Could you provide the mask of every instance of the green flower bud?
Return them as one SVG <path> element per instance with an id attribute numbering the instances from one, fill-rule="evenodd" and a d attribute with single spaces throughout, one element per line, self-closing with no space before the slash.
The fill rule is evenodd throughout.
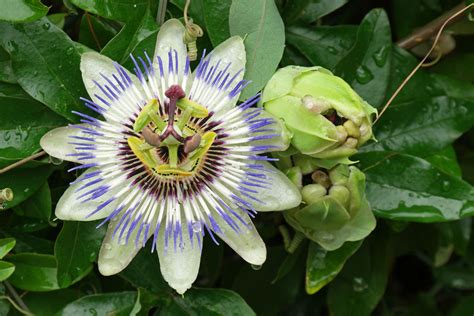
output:
<path id="1" fill-rule="evenodd" d="M 366 102 L 343 80 L 324 68 L 318 67 L 310 67 L 288 66 L 277 71 L 268 83 L 263 92 L 262 101 L 265 110 L 277 117 L 281 118 L 293 135 L 291 143 L 299 152 L 318 159 L 330 159 L 336 162 L 347 161 L 347 158 L 357 152 L 357 148 L 372 137 L 372 115 L 377 111 Z"/>
<path id="2" fill-rule="evenodd" d="M 308 205 L 286 211 L 284 214 L 287 221 L 293 228 L 301 232 L 308 238 L 314 241 L 327 250 L 334 250 L 340 247 L 345 241 L 356 241 L 365 238 L 375 227 L 376 221 L 365 195 L 365 175 L 354 166 L 339 165 L 331 170 L 320 169 L 313 172 L 311 177 L 315 183 L 306 185 L 302 189 L 302 199 Z"/>

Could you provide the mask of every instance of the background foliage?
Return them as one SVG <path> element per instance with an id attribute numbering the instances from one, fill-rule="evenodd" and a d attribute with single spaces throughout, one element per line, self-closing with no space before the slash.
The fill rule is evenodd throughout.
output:
<path id="1" fill-rule="evenodd" d="M 285 224 L 280 213 L 259 214 L 256 224 L 268 247 L 268 260 L 260 270 L 254 270 L 225 246 L 205 244 L 199 277 L 195 287 L 183 297 L 177 295 L 162 281 L 156 255 L 143 250 L 119 276 L 102 277 L 94 264 L 104 231 L 92 223 L 60 222 L 55 220 L 53 211 L 59 197 L 76 175 L 67 173 L 68 164 L 46 157 L 0 175 L 0 188 L 13 188 L 15 199 L 3 204 L 0 215 L 0 315 L 19 315 L 11 301 L 37 315 L 104 315 L 113 311 L 115 315 L 219 315 L 223 314 L 246 315 L 371 315 L 471 315 L 474 310 L 474 234 L 470 216 L 474 215 L 474 130 L 474 52 L 472 47 L 474 24 L 466 18 L 450 28 L 449 34 L 456 43 L 456 48 L 433 66 L 418 72 L 375 126 L 376 142 L 365 145 L 357 157 L 359 167 L 367 175 L 367 195 L 378 220 L 377 228 L 365 241 L 345 243 L 340 249 L 329 252 L 306 240 L 293 254 L 286 253 L 277 226 Z M 278 67 L 291 64 L 324 66 L 344 78 L 366 100 L 379 109 L 418 62 L 417 58 L 397 45 L 397 41 L 459 3 L 454 0 L 395 0 L 391 1 L 359 0 L 258 0 L 193 0 L 189 14 L 206 32 L 198 41 L 198 49 L 211 49 L 231 35 L 245 36 L 248 64 L 246 77 L 254 82 L 242 93 L 245 98 L 260 90 Z M 49 130 L 76 120 L 70 110 L 85 109 L 78 98 L 86 95 L 79 71 L 80 54 L 90 50 L 99 51 L 130 68 L 129 54 L 152 53 L 159 25 L 155 24 L 158 0 L 4 0 L 2 4 L 0 28 L 0 168 L 38 152 L 40 137 Z M 167 17 L 181 18 L 185 0 L 173 0 L 168 3 Z"/>

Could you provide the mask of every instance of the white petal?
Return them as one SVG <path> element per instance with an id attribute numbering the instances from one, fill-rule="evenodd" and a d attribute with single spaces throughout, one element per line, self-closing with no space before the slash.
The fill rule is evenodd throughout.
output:
<path id="1" fill-rule="evenodd" d="M 118 189 L 112 190 L 99 197 L 96 199 L 81 203 L 82 199 L 78 197 L 89 190 L 91 190 L 103 184 L 102 181 L 96 184 L 77 192 L 75 191 L 83 185 L 89 180 L 82 181 L 87 175 L 98 170 L 97 168 L 90 168 L 83 173 L 64 193 L 58 201 L 55 212 L 56 217 L 62 220 L 91 221 L 101 219 L 106 217 L 114 210 L 118 203 L 118 201 L 114 201 L 109 204 L 93 215 L 89 217 L 86 217 L 97 209 L 97 207 L 112 197 L 116 193 Z"/>
<path id="2" fill-rule="evenodd" d="M 62 127 L 56 128 L 50 131 L 43 136 L 40 141 L 40 146 L 50 155 L 57 158 L 64 160 L 83 164 L 90 163 L 90 160 L 78 160 L 79 157 L 75 156 L 71 156 L 71 154 L 75 154 L 80 152 L 75 149 L 75 145 L 69 144 L 75 140 L 70 137 L 73 136 L 83 136 L 81 129 L 69 126 Z M 86 126 L 94 130 L 94 127 L 90 125 L 83 124 L 83 126 Z"/>
<path id="3" fill-rule="evenodd" d="M 183 242 L 181 245 L 177 245 L 175 251 L 173 240 L 169 240 L 168 248 L 165 252 L 164 231 L 166 230 L 161 228 L 157 242 L 161 273 L 163 277 L 168 283 L 172 287 L 180 294 L 182 294 L 192 286 L 198 275 L 201 257 L 201 248 L 198 244 L 197 240 L 195 238 L 192 246 L 191 244 L 187 230 L 187 226 L 183 224 Z"/>
<path id="4" fill-rule="evenodd" d="M 266 173 L 267 179 L 266 181 L 270 184 L 268 188 L 255 188 L 255 190 L 259 192 L 254 195 L 260 200 L 264 202 L 264 204 L 251 201 L 255 209 L 255 210 L 263 212 L 270 211 L 280 211 L 296 207 L 301 203 L 301 194 L 297 187 L 291 182 L 287 176 L 267 162 L 261 162 L 254 162 L 256 163 L 263 164 L 266 170 L 271 171 Z"/>
<path id="5" fill-rule="evenodd" d="M 248 144 L 253 146 L 266 145 L 275 147 L 268 150 L 269 152 L 274 151 L 283 151 L 289 148 L 292 136 L 290 131 L 286 127 L 282 120 L 263 110 L 262 111 L 259 116 L 256 117 L 256 119 L 270 119 L 276 122 L 269 127 L 273 130 L 270 132 L 255 133 L 250 136 L 256 136 L 268 134 L 277 134 L 278 136 L 273 137 L 269 139 L 258 140 L 249 142 Z M 244 113 L 247 112 L 255 111 L 255 108 L 244 110 Z"/>
<path id="6" fill-rule="evenodd" d="M 214 216 L 214 218 L 221 229 L 222 233 L 216 232 L 215 233 L 246 261 L 251 264 L 256 265 L 262 265 L 266 259 L 266 248 L 264 243 L 248 215 L 239 209 L 235 209 L 235 210 L 243 220 L 247 223 L 248 227 L 246 227 L 239 221 L 241 231 L 238 233 L 231 228 L 227 222 L 218 215 Z"/>
<path id="7" fill-rule="evenodd" d="M 233 83 L 228 87 L 224 96 L 220 101 L 224 102 L 221 106 L 214 102 L 217 100 L 209 97 L 214 93 L 203 93 L 197 92 L 193 94 L 200 97 L 195 100 L 213 110 L 216 105 L 219 111 L 226 111 L 234 106 L 238 99 L 240 93 L 236 94 L 233 98 L 229 99 L 227 96 L 229 92 L 233 90 L 236 85 L 243 79 L 245 73 L 246 57 L 245 47 L 242 38 L 238 36 L 233 36 L 217 46 L 206 58 L 210 58 L 210 62 L 208 68 L 208 72 L 219 63 L 219 67 L 215 73 L 218 74 L 220 70 L 224 70 L 229 65 L 227 72 L 229 75 L 229 80 L 235 76 Z M 199 86 L 199 90 L 207 89 L 207 85 L 201 83 Z M 198 85 L 199 83 L 199 79 L 195 77 L 193 85 Z M 211 81 L 209 85 L 213 84 L 211 79 Z M 217 90 L 217 87 L 212 88 Z"/>
<path id="8" fill-rule="evenodd" d="M 107 120 L 115 119 L 114 120 L 120 121 L 127 117 L 131 111 L 132 115 L 135 105 L 129 102 L 124 94 L 118 94 L 104 78 L 103 75 L 113 82 L 118 88 L 119 86 L 113 77 L 114 73 L 119 80 L 122 79 L 114 65 L 114 61 L 111 59 L 105 56 L 95 52 L 88 52 L 83 54 L 82 53 L 80 67 L 84 84 L 89 95 L 92 101 L 105 109 L 110 114 L 104 115 Z M 100 89 L 95 82 L 103 86 L 107 85 L 113 91 L 118 95 L 119 101 L 109 99 Z M 141 95 L 144 95 L 140 82 L 137 77 L 124 68 L 122 68 L 129 76 Z M 115 105 L 121 109 L 110 108 L 103 104 L 101 100 L 96 95 L 101 97 L 111 103 L 118 102 L 120 103 Z M 127 90 L 133 98 L 134 94 L 130 86 Z"/>
<path id="9" fill-rule="evenodd" d="M 124 242 L 125 236 L 122 236 L 122 242 L 119 242 L 120 228 L 113 239 L 113 232 L 120 221 L 117 219 L 120 218 L 120 213 L 115 219 L 110 222 L 99 253 L 98 264 L 99 271 L 102 275 L 107 276 L 119 273 L 128 266 L 140 249 L 143 242 L 143 231 L 137 245 L 135 243 L 135 239 L 140 229 L 134 229 L 129 238 L 128 244 Z"/>
<path id="10" fill-rule="evenodd" d="M 169 19 L 162 25 L 158 34 L 157 39 L 153 61 L 155 69 L 159 70 L 158 61 L 158 55 L 161 59 L 163 64 L 164 78 L 168 78 L 169 70 L 169 54 L 171 49 L 172 55 L 172 63 L 175 68 L 175 50 L 178 58 L 179 78 L 180 82 L 184 72 L 185 63 L 186 65 L 187 49 L 184 40 L 185 28 L 179 20 L 175 19 Z M 157 72 L 158 76 L 160 73 L 158 70 Z M 173 83 L 177 83 L 174 80 Z"/>

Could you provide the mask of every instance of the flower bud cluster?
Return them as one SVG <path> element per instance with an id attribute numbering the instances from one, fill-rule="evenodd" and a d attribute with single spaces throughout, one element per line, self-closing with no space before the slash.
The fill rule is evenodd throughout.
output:
<path id="1" fill-rule="evenodd" d="M 365 196 L 365 175 L 355 167 L 349 165 L 353 163 L 349 158 L 356 153 L 359 147 L 372 138 L 372 117 L 377 111 L 361 98 L 344 80 L 334 75 L 329 71 L 320 67 L 310 67 L 288 66 L 277 71 L 268 83 L 263 92 L 262 101 L 265 110 L 283 121 L 291 134 L 291 145 L 289 149 L 275 155 L 279 160 L 277 164 L 300 189 L 304 202 L 297 208 L 285 212 L 285 218 L 290 225 L 327 250 L 338 249 L 344 242 L 359 240 L 367 236 L 375 227 L 375 220 Z"/>

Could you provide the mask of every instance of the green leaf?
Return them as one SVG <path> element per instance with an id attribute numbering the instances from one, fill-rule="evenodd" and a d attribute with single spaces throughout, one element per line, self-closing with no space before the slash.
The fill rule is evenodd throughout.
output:
<path id="1" fill-rule="evenodd" d="M 56 275 L 57 274 L 56 261 L 54 256 L 31 253 L 23 253 L 17 254 L 8 257 L 8 261 L 16 265 L 15 271 L 9 279 L 9 282 L 17 288 L 28 291 L 38 291 L 38 292 L 55 290 L 59 288 Z"/>
<path id="2" fill-rule="evenodd" d="M 65 19 L 67 15 L 67 13 L 55 13 L 47 16 L 48 20 L 59 28 L 61 29 L 63 28 L 65 23 Z"/>
<path id="3" fill-rule="evenodd" d="M 1 232 L 7 236 L 11 236 L 16 239 L 15 252 L 18 253 L 27 252 L 31 252 L 47 254 L 53 254 L 54 245 L 52 241 L 42 238 L 37 237 L 30 234 L 16 231 L 11 229 L 7 230 L 2 229 Z"/>
<path id="4" fill-rule="evenodd" d="M 17 160 L 22 159 L 31 155 L 40 149 L 39 140 L 46 132 L 55 127 L 66 125 L 66 120 L 48 109 L 43 105 L 33 99 L 22 90 L 19 86 L 4 83 L 0 83 L 0 108 L 2 115 L 0 122 L 0 167 L 8 164 Z"/>
<path id="5" fill-rule="evenodd" d="M 72 121 L 79 121 L 78 116 L 70 112 L 74 110 L 90 113 L 80 101 L 79 97 L 88 97 L 82 82 L 79 66 L 80 62 L 80 53 L 72 41 L 65 33 L 50 22 L 47 17 L 35 22 L 24 24 L 16 24 L 0 23 L 0 40 L 3 47 L 11 56 L 13 69 L 19 83 L 25 91 L 35 99 L 45 104 L 55 112 Z"/>
<path id="6" fill-rule="evenodd" d="M 436 153 L 448 146 L 464 132 L 470 129 L 474 124 L 474 87 L 470 84 L 435 75 L 430 75 L 421 70 L 413 77 L 374 127 L 374 132 L 377 142 L 362 147 L 360 151 L 374 151 L 389 150 L 421 156 L 425 156 Z M 394 50 L 393 59 L 393 74 L 390 85 L 392 88 L 397 86 L 414 67 L 418 61 L 401 50 Z"/>
<path id="7" fill-rule="evenodd" d="M 285 25 L 291 25 L 297 23 L 309 24 L 314 22 L 326 15 L 334 11 L 342 6 L 350 0 L 297 0 L 295 1 L 288 2 L 282 11 L 284 14 Z"/>
<path id="8" fill-rule="evenodd" d="M 350 84 L 354 90 L 358 92 L 361 97 L 372 105 L 376 107 L 380 106 L 386 97 L 386 93 L 389 82 L 391 57 L 391 34 L 389 22 L 387 14 L 381 9 L 374 9 L 368 13 L 360 25 L 357 32 L 356 42 L 349 52 L 335 67 L 335 73 L 340 76 Z"/>
<path id="9" fill-rule="evenodd" d="M 137 292 L 119 292 L 115 293 L 99 294 L 84 296 L 77 300 L 70 303 L 58 312 L 57 311 L 56 316 L 67 316 L 71 315 L 78 316 L 103 315 L 126 315 L 133 315 L 127 312 L 132 311 L 137 298 Z"/>
<path id="10" fill-rule="evenodd" d="M 12 22 L 30 22 L 38 19 L 46 15 L 48 11 L 48 7 L 42 4 L 40 0 L 2 0 L 2 10 L 0 10 L 0 20 Z"/>
<path id="11" fill-rule="evenodd" d="M 124 22 L 135 19 L 144 13 L 150 5 L 151 0 L 123 0 L 119 1 L 115 0 L 71 0 L 72 3 L 78 7 L 84 10 L 98 15 L 113 20 L 118 20 Z M 152 3 L 158 4 L 157 0 Z M 156 8 L 152 11 L 156 13 Z"/>
<path id="12" fill-rule="evenodd" d="M 170 303 L 160 311 L 160 315 L 194 315 L 198 314 L 203 315 L 220 315 L 247 316 L 256 315 L 255 313 L 239 295 L 231 290 L 221 289 L 198 289 L 194 288 L 190 290 L 183 296 L 185 297 L 173 296 L 173 301 Z"/>
<path id="13" fill-rule="evenodd" d="M 335 278 L 343 268 L 346 261 L 349 258 L 358 250 L 362 243 L 362 240 L 355 242 L 347 242 L 343 244 L 343 246 L 336 250 L 332 251 L 328 251 L 311 241 L 308 251 L 308 255 L 306 265 L 306 290 L 308 294 L 313 294 L 317 292 Z"/>
<path id="14" fill-rule="evenodd" d="M 203 0 L 203 10 L 206 27 L 208 34 L 213 46 L 216 47 L 216 46 L 230 37 L 229 24 L 229 13 L 232 1 L 233 0 Z"/>
<path id="15" fill-rule="evenodd" d="M 0 282 L 1 282 L 7 279 L 13 274 L 15 270 L 15 266 L 11 263 L 0 260 Z"/>
<path id="16" fill-rule="evenodd" d="M 244 79 L 253 81 L 243 91 L 239 99 L 243 100 L 255 95 L 266 83 L 274 73 L 283 54 L 285 38 L 284 33 L 284 25 L 273 0 L 233 0 L 230 10 L 229 22 L 230 32 L 231 35 L 238 35 L 245 39 L 244 42 L 246 50 L 246 70 Z"/>
<path id="17" fill-rule="evenodd" d="M 7 254 L 14 248 L 16 243 L 15 239 L 11 238 L 3 238 L 5 239 L 0 239 L 0 259 L 2 259 Z"/>
<path id="18" fill-rule="evenodd" d="M 474 191 L 471 185 L 458 178 L 442 172 L 424 159 L 408 155 L 383 152 L 373 152 L 358 155 L 356 159 L 360 159 L 362 167 L 367 179 L 367 189 L 366 194 L 377 216 L 397 220 L 403 220 L 419 222 L 431 222 L 456 220 L 464 216 L 468 216 L 474 214 Z"/>
<path id="19" fill-rule="evenodd" d="M 350 48 L 354 45 L 356 38 L 357 26 L 331 26 L 305 27 L 293 26 L 286 29 L 286 37 L 288 42 L 295 47 L 315 66 L 321 66 L 332 70 L 348 52 Z"/>
<path id="20" fill-rule="evenodd" d="M 0 47 L 0 81 L 6 82 L 9 83 L 17 83 L 17 81 L 12 68 L 11 59 L 9 55 L 4 49 Z"/>
<path id="21" fill-rule="evenodd" d="M 439 152 L 424 158 L 434 166 L 446 173 L 455 177 L 461 178 L 462 177 L 461 173 L 461 169 L 457 161 L 456 152 L 452 146 L 449 146 Z"/>
<path id="22" fill-rule="evenodd" d="M 95 227 L 101 222 L 64 222 L 61 231 L 56 240 L 55 247 L 55 255 L 57 262 L 57 277 L 59 285 L 63 288 L 70 286 L 73 282 L 77 282 L 88 274 L 92 268 L 92 263 L 96 260 L 106 229 L 105 225 L 98 229 Z"/>
<path id="23" fill-rule="evenodd" d="M 16 207 L 15 208 L 15 212 L 20 215 L 24 216 L 38 219 L 42 220 L 46 222 L 50 222 L 51 218 L 51 213 L 52 209 L 51 202 L 51 194 L 49 186 L 47 182 L 45 182 L 31 197 Z"/>
<path id="24" fill-rule="evenodd" d="M 128 61 L 131 66 L 130 54 L 135 53 L 139 56 L 144 56 L 144 51 L 146 51 L 149 56 L 153 56 L 156 40 L 157 30 L 158 28 L 154 18 L 148 8 L 139 18 L 132 20 L 126 24 L 122 29 L 104 48 L 101 53 L 122 64 Z M 142 42 L 146 40 L 143 44 Z"/>
<path id="25" fill-rule="evenodd" d="M 329 307 L 330 314 L 334 316 L 345 315 L 369 316 L 383 296 L 387 283 L 390 267 L 393 260 L 393 254 L 387 237 L 379 234 L 365 241 L 361 248 L 348 260 L 340 274 L 329 286 L 329 290 L 327 300 Z"/>
<path id="26" fill-rule="evenodd" d="M 20 169 L 15 169 L 0 175 L 0 183 L 3 188 L 11 188 L 13 192 L 14 196 L 12 201 L 4 202 L 3 208 L 6 209 L 16 206 L 31 196 L 44 184 L 46 180 L 53 171 L 53 167 L 47 165 L 34 168 Z"/>
<path id="27" fill-rule="evenodd" d="M 121 277 L 128 281 L 136 287 L 141 287 L 156 293 L 165 293 L 170 291 L 170 289 L 162 277 L 159 265 L 158 257 L 156 254 L 149 251 L 140 251 L 135 257 L 125 270 L 120 273 Z"/>

